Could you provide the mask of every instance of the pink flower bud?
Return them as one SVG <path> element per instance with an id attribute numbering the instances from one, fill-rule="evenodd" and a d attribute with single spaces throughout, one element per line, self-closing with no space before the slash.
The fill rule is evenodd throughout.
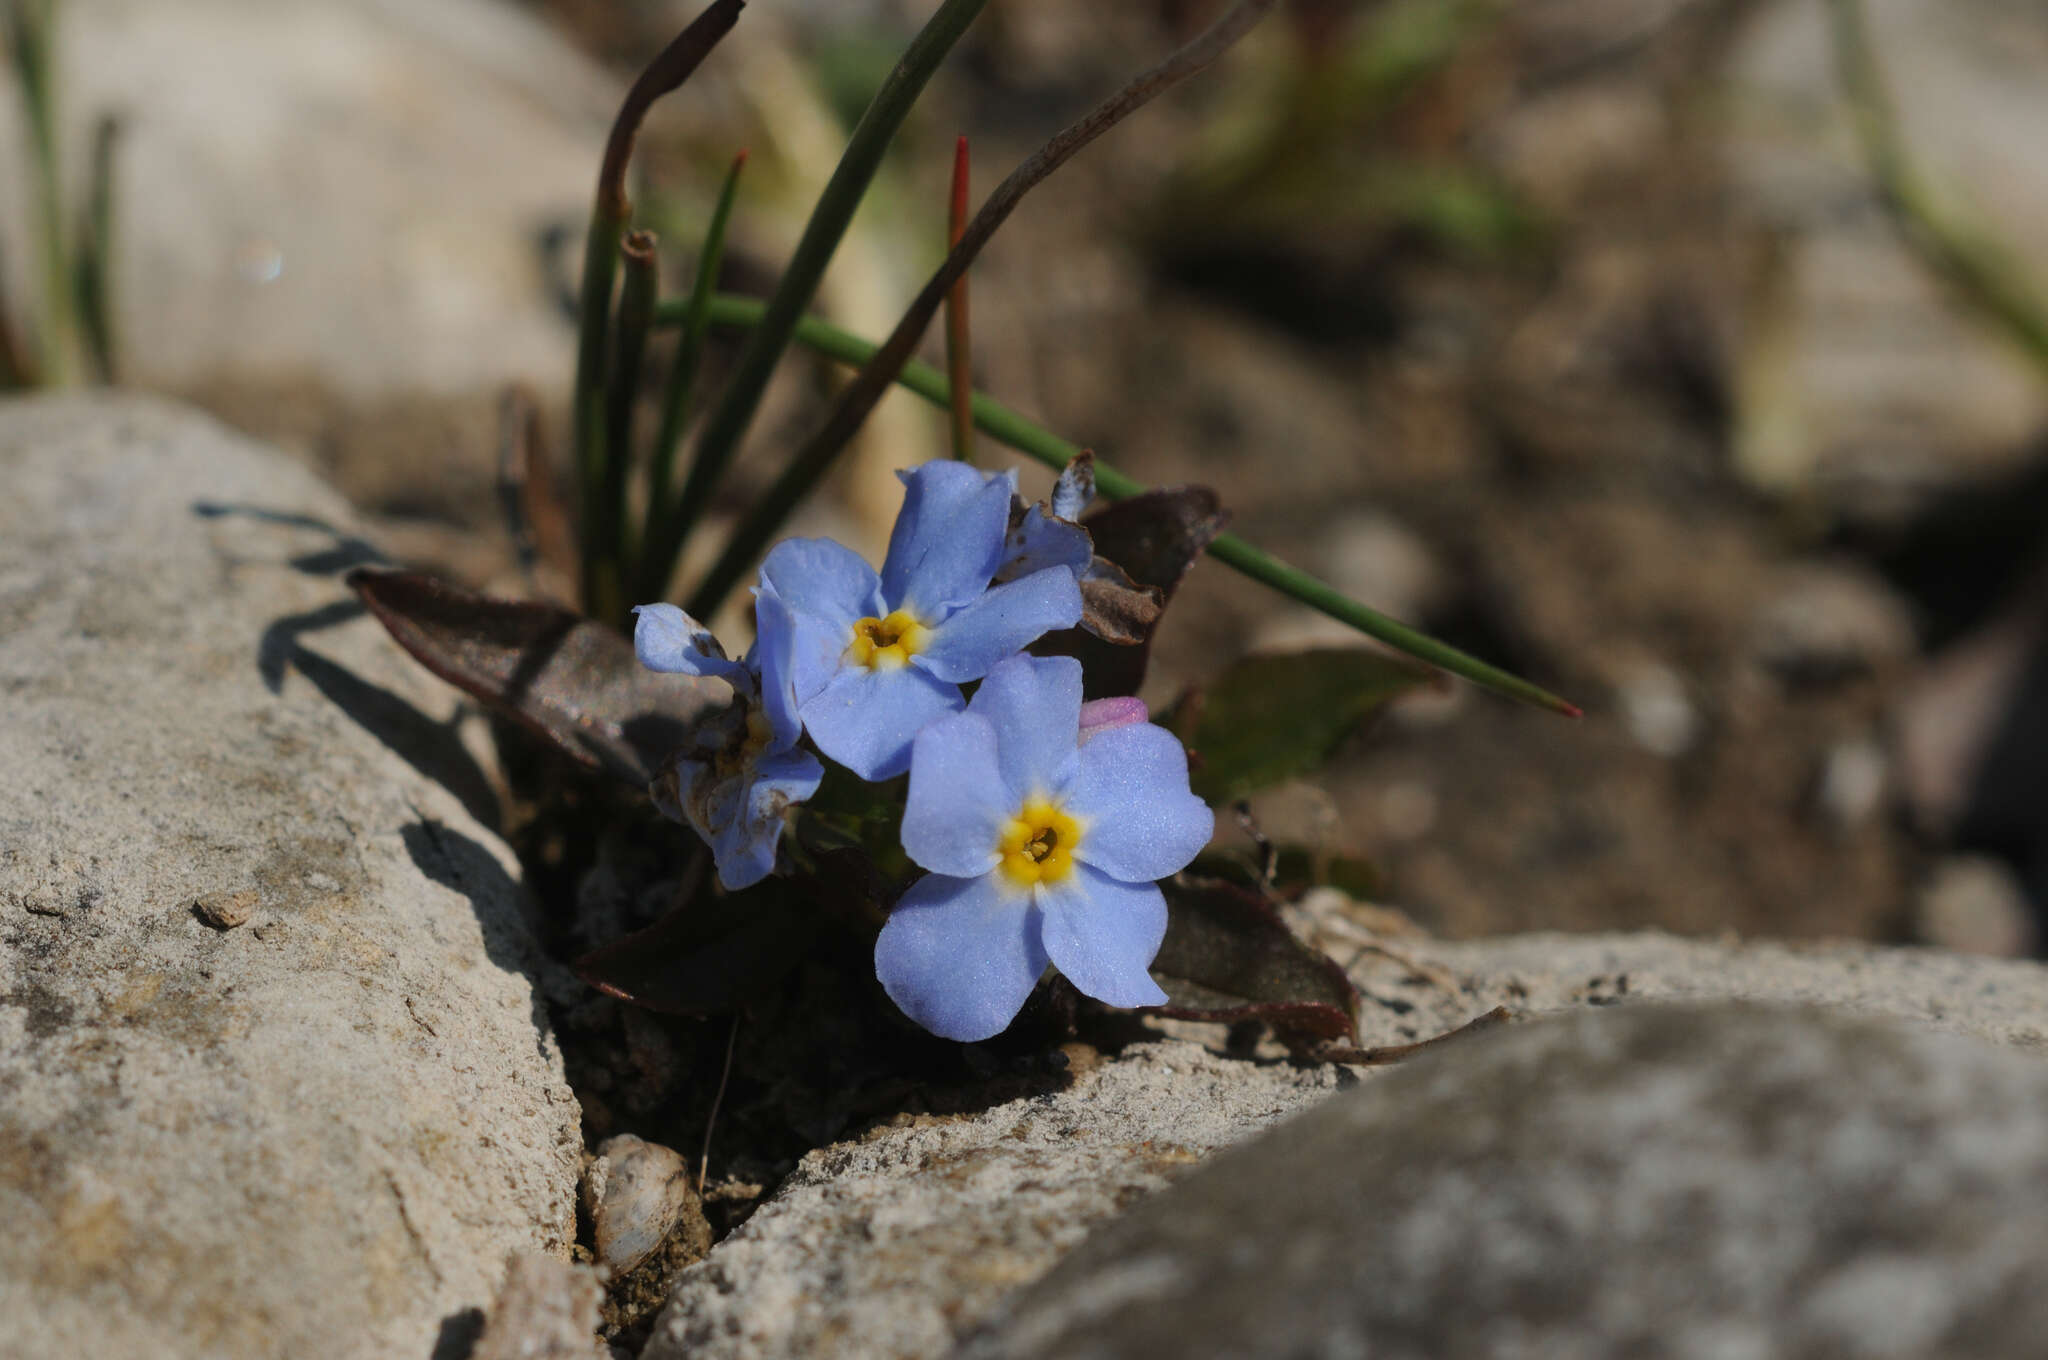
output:
<path id="1" fill-rule="evenodd" d="M 1133 696 L 1100 699 L 1084 703 L 1080 708 L 1079 723 L 1079 742 L 1084 744 L 1094 736 L 1111 729 L 1149 721 L 1149 712 L 1143 701 Z"/>

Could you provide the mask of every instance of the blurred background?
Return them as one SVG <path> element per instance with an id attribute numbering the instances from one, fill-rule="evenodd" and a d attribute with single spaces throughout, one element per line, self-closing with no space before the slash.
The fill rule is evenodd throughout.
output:
<path id="1" fill-rule="evenodd" d="M 1929 941 L 1983 953 L 2036 953 L 2048 880 L 2048 353 L 2028 337 L 2048 268 L 2048 14 L 2036 0 L 1866 0 L 1908 177 L 1882 193 L 1843 80 L 1829 0 L 1293 0 L 1216 68 L 1118 128 L 1028 199 L 972 273 L 975 370 L 984 389 L 1144 481 L 1215 485 L 1243 534 L 1366 601 L 1583 704 L 1575 723 L 1459 689 L 1403 701 L 1324 776 L 1259 798 L 1251 814 L 1268 834 L 1371 858 L 1386 901 L 1441 934 L 1624 927 Z M 66 167 L 79 180 L 101 115 L 117 115 L 111 284 L 120 382 L 184 398 L 315 463 L 366 509 L 401 557 L 481 586 L 519 588 L 494 492 L 500 386 L 529 382 L 559 431 L 573 364 L 572 278 L 605 130 L 626 82 L 696 9 L 662 0 L 60 0 L 56 75 Z M 723 286 L 765 292 L 856 118 L 931 0 L 756 0 L 700 75 L 652 115 L 641 143 L 640 214 L 669 247 L 664 290 L 679 293 L 726 164 L 749 148 Z M 942 256 L 952 140 L 972 136 L 977 198 L 1045 137 L 1219 13 L 1220 0 L 995 0 L 927 94 L 826 282 L 820 310 L 878 338 Z M 1145 697 L 1162 706 L 1245 652 L 1360 643 L 1337 625 L 1206 563 L 1168 614 Z M 800 526 L 877 550 L 898 499 L 891 469 L 944 451 L 943 415 L 898 395 Z M 842 373 L 793 355 L 727 489 L 726 518 L 770 479 Z M 0 99 L 0 279 L 17 318 L 38 307 L 21 99 Z M 1974 275 L 1949 250 L 1957 232 L 1979 247 Z"/>

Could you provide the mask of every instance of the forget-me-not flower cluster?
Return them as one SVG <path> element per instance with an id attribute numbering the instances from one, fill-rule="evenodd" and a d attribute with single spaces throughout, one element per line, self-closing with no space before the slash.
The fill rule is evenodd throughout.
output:
<path id="1" fill-rule="evenodd" d="M 880 572 L 831 539 L 787 539 L 768 553 L 755 591 L 757 640 L 743 662 L 730 661 L 704 628 L 672 605 L 642 606 L 634 638 L 640 660 L 655 670 L 726 679 L 736 702 L 680 753 L 655 789 L 658 801 L 711 844 L 722 884 L 737 890 L 773 871 L 788 807 L 816 793 L 824 768 L 799 740 L 869 781 L 910 773 L 901 842 L 911 859 L 929 872 L 905 893 L 876 941 L 876 972 L 905 1014 L 935 1033 L 962 1041 L 990 1037 L 1011 1021 L 1050 961 L 1084 993 L 1116 1006 L 1160 1005 L 1166 999 L 1147 971 L 1166 930 L 1166 907 L 1156 881 L 1183 868 L 1209 839 L 1214 818 L 1189 789 L 1185 751 L 1132 697 L 1082 704 L 1079 662 L 1020 654 L 1041 635 L 1077 624 L 1093 550 L 1075 520 L 1088 493 L 1063 476 L 1051 507 L 1014 512 L 1015 473 L 986 475 L 962 463 L 934 462 L 902 474 L 906 495 Z M 981 681 L 970 703 L 960 687 Z"/>

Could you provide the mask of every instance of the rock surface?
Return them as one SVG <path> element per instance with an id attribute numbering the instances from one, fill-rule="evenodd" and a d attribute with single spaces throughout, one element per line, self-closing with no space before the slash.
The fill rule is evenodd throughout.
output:
<path id="1" fill-rule="evenodd" d="M 1154 1191 L 1213 1151 L 1331 1094 L 1347 1077 L 1338 1069 L 1256 1065 L 1218 1056 L 1191 1042 L 1146 1044 L 1081 1076 L 1069 1091 L 1003 1104 L 972 1118 L 906 1116 L 859 1139 L 808 1155 L 763 1209 L 684 1276 L 659 1320 L 642 1360 L 720 1357 L 932 1356 L 945 1353 L 959 1332 L 1078 1243 L 1090 1227 Z"/>
<path id="2" fill-rule="evenodd" d="M 573 1235 L 579 1116 L 533 984 L 515 859 L 471 812 L 491 796 L 450 725 L 456 697 L 396 650 L 333 575 L 373 551 L 352 534 L 346 506 L 302 470 L 198 417 L 152 401 L 98 397 L 0 401 L 0 694 L 0 1135 L 0 1354 L 425 1356 L 451 1318 L 488 1302 L 511 1250 L 565 1251 Z"/>
<path id="3" fill-rule="evenodd" d="M 604 1289 L 593 1268 L 542 1256 L 518 1253 L 507 1262 L 505 1281 L 493 1302 L 482 1331 L 467 1354 L 467 1360 L 610 1360 L 611 1350 L 596 1338 Z"/>
<path id="4" fill-rule="evenodd" d="M 459 394 L 519 377 L 555 385 L 570 368 L 574 334 L 557 301 L 538 241 L 551 226 L 579 236 L 617 91 L 614 81 L 515 7 L 481 0 L 279 0 L 255 6 L 232 0 L 68 0 L 59 10 L 57 62 L 67 158 L 76 188 L 94 118 L 112 111 L 125 119 L 115 167 L 118 210 L 114 297 L 128 379 L 179 391 L 216 378 L 324 383 L 355 399 L 409 392 Z M 0 234 L 18 298 L 31 297 L 27 228 L 32 195 L 0 197 Z M 0 78 L 0 184 L 26 184 L 16 91 Z"/>
<path id="5" fill-rule="evenodd" d="M 2048 1260 L 2048 1228 L 2032 1210 L 2048 1192 L 2048 1063 L 1974 1040 L 1829 1012 L 1727 1006 L 1631 1007 L 1552 1020 L 1447 1046 L 1224 1157 L 1099 1234 L 1007 1310 L 1007 1320 L 961 1351 L 962 1360 L 1246 1355 L 1420 1357 L 1452 1355 L 1898 1357 L 2030 1354 L 2048 1327 L 2048 1296 L 2036 1287 Z"/>
<path id="6" fill-rule="evenodd" d="M 1081 1063 L 1068 1090 L 998 1106 L 972 1117 L 906 1119 L 808 1156 L 764 1208 L 681 1279 L 646 1351 L 646 1360 L 942 1355 L 1012 1294 L 1048 1269 L 1094 1229 L 1217 1150 L 1360 1081 L 1373 1089 L 1387 1074 L 1226 1057 L 1193 1035 L 1216 1039 L 1214 1030 L 1181 1029 L 1092 1067 Z M 1363 994 L 1362 1043 L 1404 1043 L 1441 1034 L 1500 1004 L 1531 1015 L 1655 999 L 1755 999 L 1907 1020 L 2030 1049 L 2048 1046 L 2048 971 L 2030 963 L 1980 961 L 1927 951 L 1695 942 L 1662 935 L 1526 936 L 1458 944 L 1401 939 L 1391 959 L 1336 906 L 1320 902 L 1305 921 L 1337 959 L 1350 959 Z M 1362 1251 L 1370 1215 L 1353 1216 L 1354 1245 Z M 1447 1063 L 1472 1049 L 1449 1048 Z"/>

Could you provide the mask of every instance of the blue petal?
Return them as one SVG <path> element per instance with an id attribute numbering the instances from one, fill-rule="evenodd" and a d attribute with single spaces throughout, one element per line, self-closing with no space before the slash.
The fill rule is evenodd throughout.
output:
<path id="1" fill-rule="evenodd" d="M 730 789 L 721 789 L 712 801 L 714 817 L 726 818 L 710 838 L 720 882 L 729 891 L 751 886 L 772 873 L 788 807 L 813 796 L 822 778 L 823 766 L 808 752 L 784 752 L 760 758 L 746 774 L 729 781 Z"/>
<path id="2" fill-rule="evenodd" d="M 998 730 L 986 719 L 971 712 L 941 719 L 924 728 L 914 741 L 907 800 L 901 827 L 902 845 L 912 860 L 928 870 L 958 877 L 975 877 L 991 871 L 1000 860 L 999 839 L 1004 822 L 1018 811 L 1019 800 L 1007 789 L 998 762 Z"/>
<path id="3" fill-rule="evenodd" d="M 1065 809 L 1085 822 L 1085 831 L 1075 851 L 1076 857 L 1114 878 L 1133 883 L 1154 881 L 1181 870 L 1207 843 L 1214 831 L 1214 813 L 1189 791 L 1186 753 L 1174 735 L 1153 724 L 1138 724 L 1102 732 L 1081 747 L 1073 779 L 1065 790 Z"/>
<path id="4" fill-rule="evenodd" d="M 743 690 L 751 690 L 752 683 L 743 664 L 728 659 L 714 636 L 700 623 L 673 604 L 659 603 L 635 607 L 634 646 L 640 664 L 653 671 L 723 679 Z"/>
<path id="5" fill-rule="evenodd" d="M 850 629 L 825 623 L 814 616 L 795 614 L 791 648 L 792 653 L 791 668 L 793 687 L 800 710 L 848 668 L 848 646 L 851 639 Z"/>
<path id="6" fill-rule="evenodd" d="M 760 702 L 774 737 L 772 749 L 785 750 L 793 746 L 802 734 L 797 695 L 798 625 L 787 605 L 771 587 L 756 591 L 756 641 L 748 656 L 759 677 Z M 807 635 L 818 636 L 817 629 Z"/>
<path id="7" fill-rule="evenodd" d="M 1042 658 L 1020 655 L 992 667 L 969 706 L 969 713 L 985 718 L 999 735 L 998 758 L 1005 783 L 1016 800 L 1061 789 L 1071 779 L 1076 750 L 1082 694 L 1082 671 L 1079 661 L 1069 657 Z"/>
<path id="8" fill-rule="evenodd" d="M 1091 536 L 1078 525 L 1049 515 L 1038 505 L 1026 510 L 1020 522 L 1006 534 L 1004 556 L 996 574 L 998 580 L 1014 580 L 1051 567 L 1064 567 L 1079 575 L 1090 566 L 1094 556 Z"/>
<path id="9" fill-rule="evenodd" d="M 926 646 L 913 661 L 941 678 L 959 683 L 982 677 L 1000 661 L 1015 654 L 1045 633 L 1074 626 L 1083 611 L 1079 586 L 1073 573 L 1063 568 L 1052 568 L 995 588 L 936 625 Z"/>
<path id="10" fill-rule="evenodd" d="M 993 875 L 967 879 L 930 875 L 910 887 L 891 914 L 875 944 L 876 975 L 887 993 L 905 1014 L 935 1035 L 964 1042 L 988 1038 L 1002 1031 L 1020 1010 L 1048 963 L 1037 915 L 1027 894 L 1004 891 Z"/>
<path id="11" fill-rule="evenodd" d="M 1040 883 L 1034 892 L 1043 917 L 1042 936 L 1045 949 L 1057 969 L 1084 994 L 1113 1006 L 1136 1007 L 1162 1005 L 1169 999 L 1149 975 L 1148 967 L 1158 951 L 1167 926 L 1167 906 L 1156 884 L 1119 882 L 1083 864 L 1057 884 Z"/>
<path id="12" fill-rule="evenodd" d="M 824 772 L 822 763 L 810 752 L 798 750 L 761 755 L 754 763 L 752 780 L 748 793 L 748 817 L 757 821 L 771 818 L 778 822 L 789 806 L 806 801 L 817 792 Z"/>
<path id="13" fill-rule="evenodd" d="M 904 772 L 909 766 L 913 738 L 929 723 L 965 708 L 958 688 L 911 666 L 892 671 L 872 671 L 858 665 L 843 668 L 829 685 L 802 706 L 801 716 L 820 752 L 866 780 L 883 780 Z"/>
<path id="14" fill-rule="evenodd" d="M 879 579 L 872 568 L 850 549 L 833 540 L 792 538 L 775 545 L 761 568 L 761 584 L 779 596 L 795 614 L 814 616 L 823 622 L 847 629 L 860 618 L 884 616 Z"/>
<path id="15" fill-rule="evenodd" d="M 937 460 L 900 474 L 907 488 L 881 574 L 882 593 L 891 606 L 906 608 L 927 624 L 943 618 L 950 611 L 982 594 L 1001 559 L 1016 473 L 986 475 L 963 463 Z"/>

